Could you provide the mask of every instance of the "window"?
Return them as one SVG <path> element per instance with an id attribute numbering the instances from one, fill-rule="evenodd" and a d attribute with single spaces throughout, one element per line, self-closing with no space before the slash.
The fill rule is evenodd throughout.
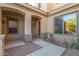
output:
<path id="1" fill-rule="evenodd" d="M 77 13 L 75 12 L 76 13 L 71 13 L 63 16 L 59 16 L 55 17 L 55 33 L 59 33 L 70 34 L 74 34 L 76 31 L 76 18 L 77 20 L 76 16 L 77 18 Z"/>
<path id="2" fill-rule="evenodd" d="M 41 3 L 38 3 L 38 8 L 41 8 Z"/>
<path id="3" fill-rule="evenodd" d="M 76 31 L 76 13 L 72 13 L 72 14 L 65 15 L 63 16 L 64 24 L 64 33 L 67 34 L 74 34 Z"/>
<path id="4" fill-rule="evenodd" d="M 29 4 L 38 8 L 41 8 L 42 6 L 42 4 L 40 3 L 29 3 Z"/>
<path id="5" fill-rule="evenodd" d="M 18 20 L 13 18 L 9 18 L 8 21 L 8 30 L 9 34 L 14 34 L 18 33 Z"/>
<path id="6" fill-rule="evenodd" d="M 55 20 L 55 33 L 63 33 L 63 22 L 62 17 L 56 17 Z"/>

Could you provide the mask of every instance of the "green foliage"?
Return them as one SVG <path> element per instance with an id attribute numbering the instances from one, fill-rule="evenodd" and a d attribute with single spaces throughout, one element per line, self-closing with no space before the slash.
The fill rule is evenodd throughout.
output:
<path id="1" fill-rule="evenodd" d="M 71 39 L 72 46 L 73 45 L 75 45 L 76 41 L 73 39 Z"/>
<path id="2" fill-rule="evenodd" d="M 75 41 L 77 40 L 72 39 L 71 42 L 71 47 L 75 47 L 75 48 L 79 49 L 79 40 Z"/>
<path id="3" fill-rule="evenodd" d="M 74 33 L 75 32 L 75 28 L 76 22 L 75 18 L 71 18 L 73 19 L 70 19 L 65 22 L 65 27 L 66 29 L 65 30 L 69 33 Z"/>
<path id="4" fill-rule="evenodd" d="M 77 48 L 79 48 L 79 41 L 77 41 L 75 45 L 76 45 Z"/>
<path id="5" fill-rule="evenodd" d="M 65 42 L 64 43 L 66 47 L 67 48 L 69 44 L 69 43 L 65 38 Z"/>
<path id="6" fill-rule="evenodd" d="M 75 46 L 76 42 L 76 40 L 72 39 L 70 39 L 70 46 L 71 48 Z"/>
<path id="7" fill-rule="evenodd" d="M 51 33 L 49 33 L 49 36 L 52 37 L 54 35 Z"/>

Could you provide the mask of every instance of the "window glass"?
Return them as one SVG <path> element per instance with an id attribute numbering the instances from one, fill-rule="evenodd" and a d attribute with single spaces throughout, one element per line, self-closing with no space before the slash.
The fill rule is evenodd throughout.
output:
<path id="1" fill-rule="evenodd" d="M 14 34 L 18 33 L 18 23 L 17 19 L 13 19 L 9 18 L 8 22 L 9 32 L 10 34 Z"/>
<path id="2" fill-rule="evenodd" d="M 63 33 L 63 21 L 62 17 L 56 17 L 55 20 L 55 33 Z"/>
<path id="3" fill-rule="evenodd" d="M 74 34 L 76 30 L 76 13 L 70 13 L 72 14 L 68 14 L 63 16 L 64 24 L 64 33 L 67 34 Z"/>
<path id="4" fill-rule="evenodd" d="M 38 3 L 38 8 L 41 8 L 41 3 Z"/>

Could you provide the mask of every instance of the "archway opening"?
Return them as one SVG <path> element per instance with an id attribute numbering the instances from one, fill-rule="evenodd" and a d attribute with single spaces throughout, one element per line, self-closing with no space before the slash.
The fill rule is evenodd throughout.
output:
<path id="1" fill-rule="evenodd" d="M 10 46 L 13 42 L 17 42 L 19 39 L 19 41 L 23 41 L 22 36 L 23 34 L 24 36 L 24 13 L 18 10 L 10 8 L 4 7 L 0 8 L 2 9 L 2 34 L 5 34 L 5 37 L 4 44 L 7 45 L 9 44 Z"/>
<path id="2" fill-rule="evenodd" d="M 31 28 L 32 26 L 32 39 L 39 38 L 40 38 L 40 33 L 41 29 L 40 31 L 41 27 L 40 23 L 42 23 L 40 21 L 41 17 L 34 15 L 32 15 L 32 23 L 31 21 L 32 25 Z"/>

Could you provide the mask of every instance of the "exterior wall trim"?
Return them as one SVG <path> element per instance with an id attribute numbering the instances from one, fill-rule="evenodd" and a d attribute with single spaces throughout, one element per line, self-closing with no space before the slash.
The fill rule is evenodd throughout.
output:
<path id="1" fill-rule="evenodd" d="M 16 5 L 26 8 L 35 12 L 37 12 L 45 16 L 47 16 L 47 12 L 46 12 L 42 10 L 32 6 L 28 4 L 19 3 L 16 3 L 12 5 Z"/>
<path id="2" fill-rule="evenodd" d="M 58 9 L 52 11 L 48 13 L 48 16 L 50 16 L 56 13 L 66 10 L 79 5 L 79 4 L 68 4 L 64 6 L 63 6 Z"/>
<path id="3" fill-rule="evenodd" d="M 39 13 L 41 15 L 43 15 L 47 17 L 59 12 L 60 12 L 69 8 L 69 9 L 73 7 L 78 6 L 79 4 L 68 4 L 56 9 L 57 10 L 53 10 L 50 12 L 46 12 L 42 10 L 28 4 L 19 3 L 15 3 L 9 4 L 11 3 L 6 3 L 8 6 L 11 5 L 10 7 L 13 6 L 18 6 L 23 7 L 30 10 L 31 11 L 33 11 Z M 5 6 L 5 5 L 4 4 L 4 6 Z"/>

